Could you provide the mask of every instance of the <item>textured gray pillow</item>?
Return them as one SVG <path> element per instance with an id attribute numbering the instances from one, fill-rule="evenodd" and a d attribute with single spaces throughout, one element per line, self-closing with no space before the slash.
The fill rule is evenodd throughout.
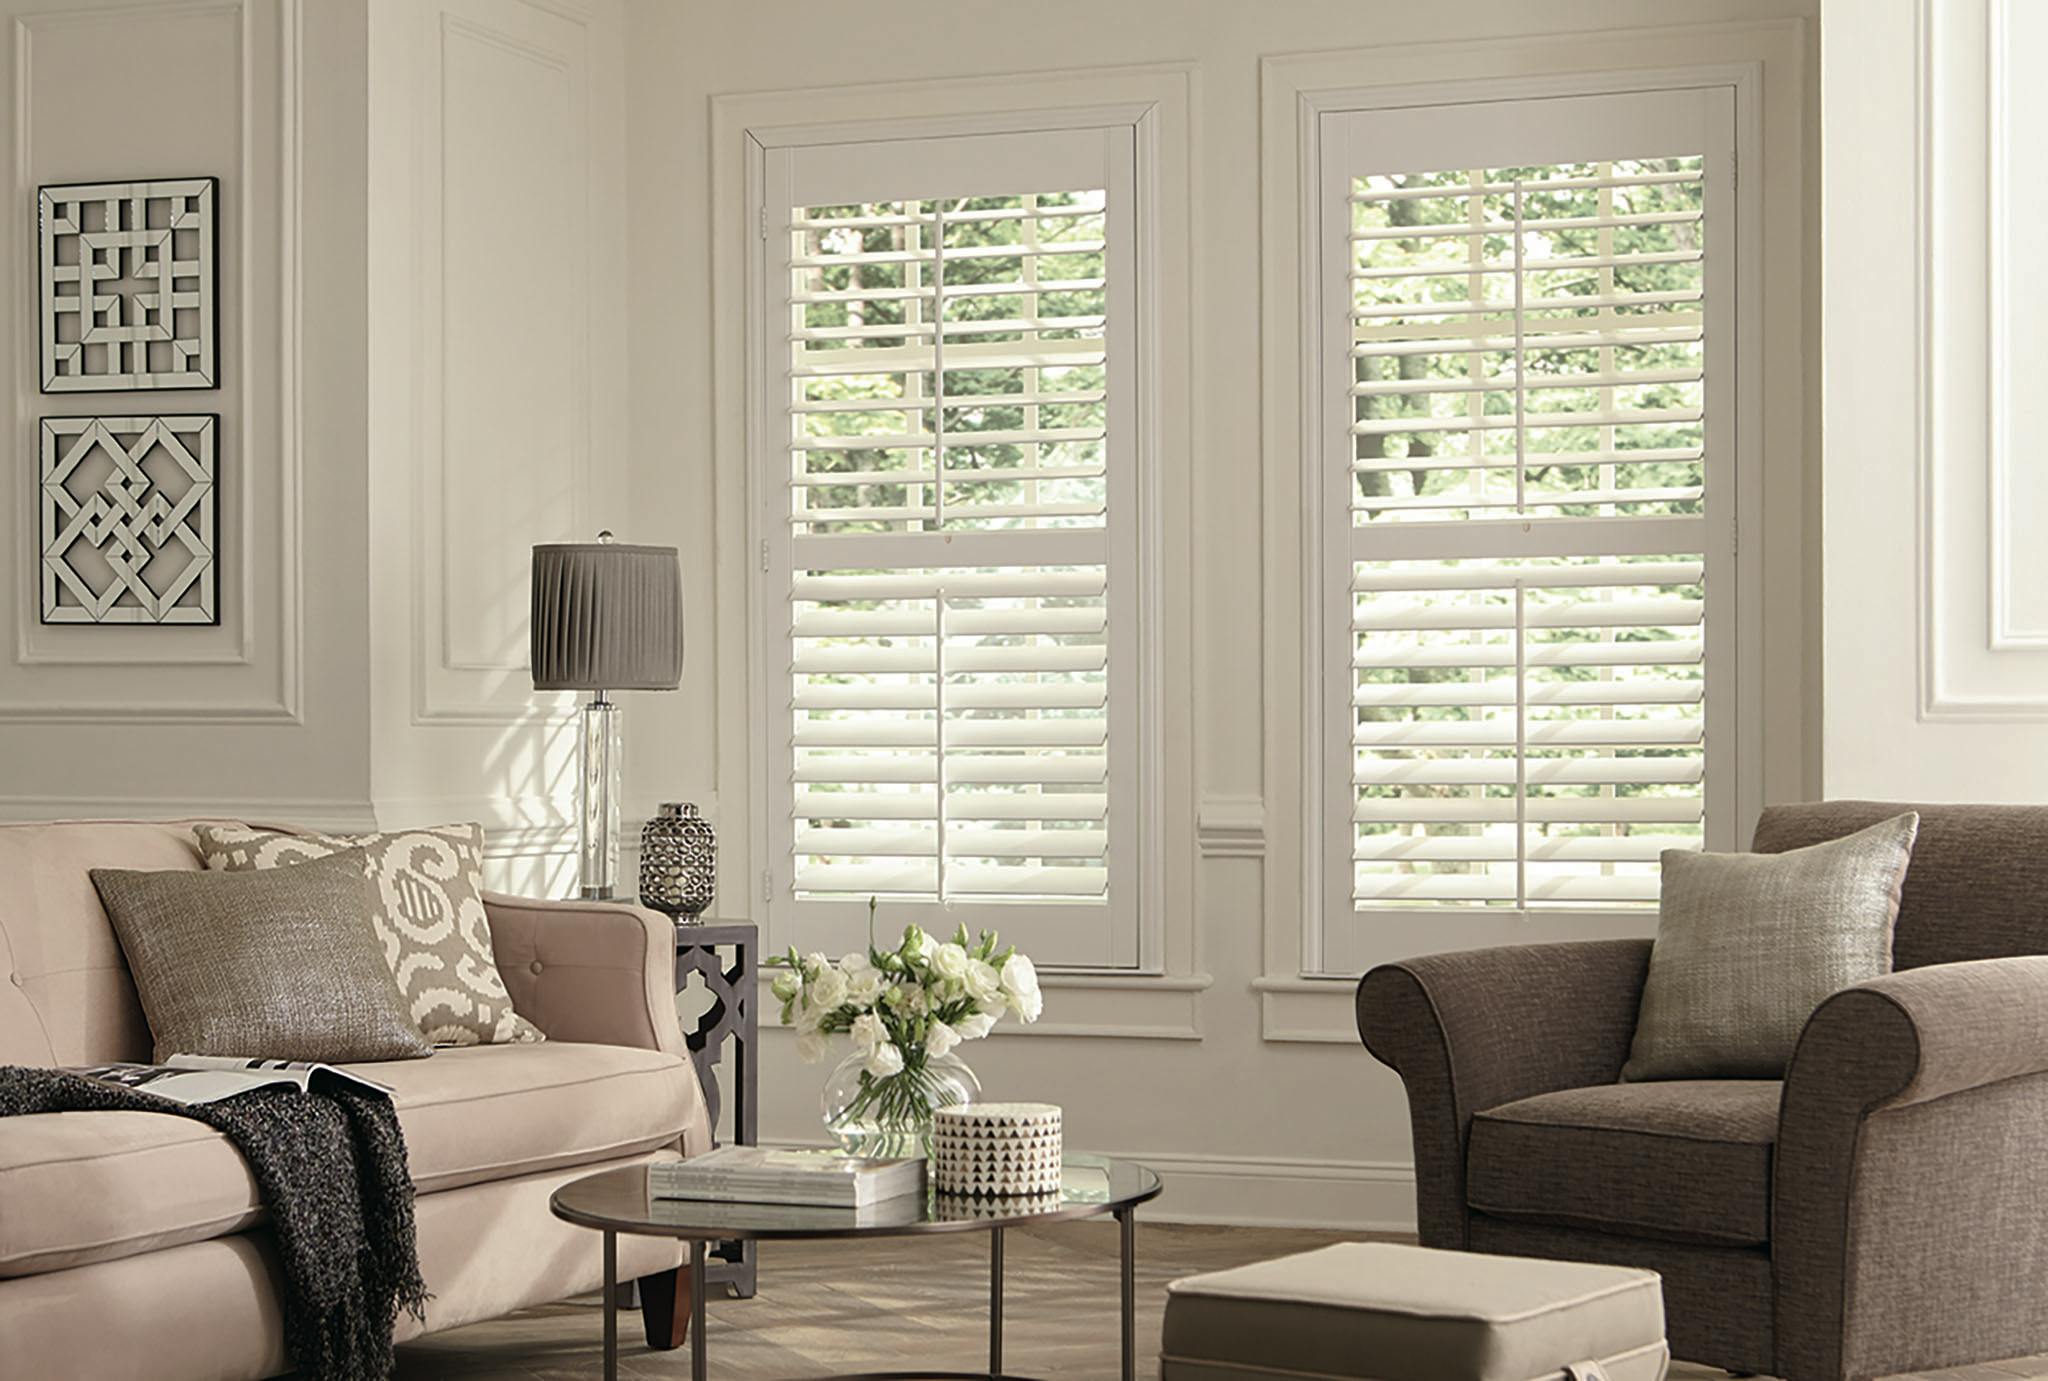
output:
<path id="1" fill-rule="evenodd" d="M 243 873 L 93 869 L 90 875 L 122 946 L 153 1036 L 158 1061 L 175 1053 L 339 1062 L 387 1060 L 429 1055 L 433 1049 L 412 1020 L 369 923 L 372 898 L 360 851 L 275 870 Z"/>
<path id="2" fill-rule="evenodd" d="M 1893 923 L 1918 824 L 1918 814 L 1906 813 L 1840 839 L 1777 854 L 1704 854 L 1680 850 L 1664 851 L 1658 928 L 1624 1080 L 1782 1077 L 1804 1024 L 1822 1001 L 1845 986 L 1891 971 Z"/>

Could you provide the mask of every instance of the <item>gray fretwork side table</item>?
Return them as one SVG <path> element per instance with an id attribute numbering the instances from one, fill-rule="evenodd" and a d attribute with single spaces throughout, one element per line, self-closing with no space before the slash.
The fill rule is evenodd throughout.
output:
<path id="1" fill-rule="evenodd" d="M 752 923 L 711 921 L 676 926 L 676 988 L 680 995 L 694 974 L 702 981 L 713 1002 L 685 1037 L 707 1102 L 715 1139 L 721 1144 L 757 1145 L 757 1037 L 756 993 L 759 934 Z M 736 1298 L 752 1298 L 756 1288 L 756 1241 L 738 1240 L 714 1244 L 706 1268 L 706 1284 L 728 1286 Z M 728 1079 L 732 1105 L 729 1131 L 721 1128 L 722 1100 L 716 1070 L 730 1048 L 733 1056 Z"/>

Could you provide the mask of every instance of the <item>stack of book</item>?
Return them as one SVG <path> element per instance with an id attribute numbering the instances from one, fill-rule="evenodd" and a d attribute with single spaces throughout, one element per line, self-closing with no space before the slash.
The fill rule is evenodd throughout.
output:
<path id="1" fill-rule="evenodd" d="M 925 1163 L 922 1158 L 870 1159 L 827 1150 L 785 1150 L 729 1145 L 680 1162 L 657 1163 L 649 1167 L 649 1191 L 657 1198 L 854 1208 L 924 1190 Z"/>

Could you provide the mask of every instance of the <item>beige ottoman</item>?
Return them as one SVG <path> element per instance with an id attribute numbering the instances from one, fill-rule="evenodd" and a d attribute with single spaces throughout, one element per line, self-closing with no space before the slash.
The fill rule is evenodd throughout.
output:
<path id="1" fill-rule="evenodd" d="M 1343 1378 L 1347 1381 L 1663 1381 L 1668 1365 L 1660 1277 L 1644 1270 L 1435 1250 L 1382 1243 L 1352 1243 L 1174 1282 L 1170 1287 L 1162 1340 L 1161 1381 L 1269 1381 L 1273 1377 Z"/>

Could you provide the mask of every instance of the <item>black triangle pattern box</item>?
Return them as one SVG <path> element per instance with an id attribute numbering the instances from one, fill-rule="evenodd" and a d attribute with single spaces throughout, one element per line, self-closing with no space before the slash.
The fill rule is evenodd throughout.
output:
<path id="1" fill-rule="evenodd" d="M 934 1186 L 939 1193 L 977 1198 L 1011 1198 L 1058 1194 L 1062 1180 L 1062 1145 L 1061 1108 L 1041 1103 L 988 1103 L 939 1108 L 934 1115 L 931 1169 Z"/>

